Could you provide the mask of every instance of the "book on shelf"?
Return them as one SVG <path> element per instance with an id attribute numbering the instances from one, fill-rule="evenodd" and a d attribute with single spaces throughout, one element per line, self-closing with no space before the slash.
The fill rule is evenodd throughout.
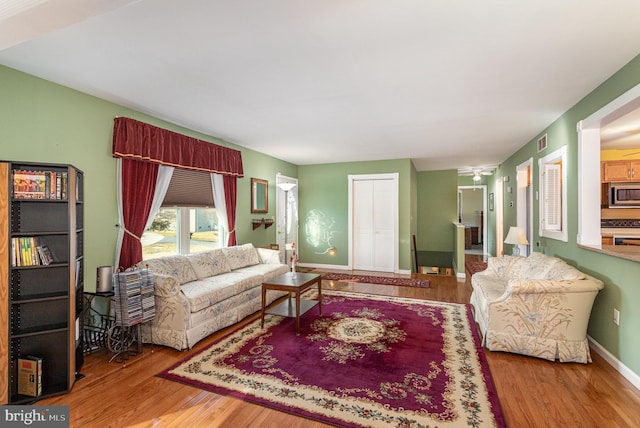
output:
<path id="1" fill-rule="evenodd" d="M 55 259 L 51 250 L 46 244 L 40 242 L 39 238 L 35 237 L 14 237 L 11 241 L 12 248 L 11 255 L 12 267 L 37 266 L 41 265 L 45 266 L 55 262 Z"/>
<path id="2" fill-rule="evenodd" d="M 24 395 L 34 397 L 39 397 L 42 393 L 42 358 L 34 356 L 26 356 L 18 359 L 18 393 Z"/>
<path id="3" fill-rule="evenodd" d="M 42 265 L 49 265 L 55 261 L 55 260 L 52 253 L 50 249 L 47 245 L 38 245 L 37 248 L 39 254 L 42 262 Z"/>
<path id="4" fill-rule="evenodd" d="M 13 170 L 12 186 L 14 199 L 42 199 L 63 200 L 67 200 L 67 183 L 68 175 L 66 172 L 46 171 Z"/>

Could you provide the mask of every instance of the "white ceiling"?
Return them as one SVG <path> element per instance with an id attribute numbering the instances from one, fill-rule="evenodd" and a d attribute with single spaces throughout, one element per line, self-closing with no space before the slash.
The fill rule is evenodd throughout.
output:
<path id="1" fill-rule="evenodd" d="M 542 0 L 530 1 L 486 0 L 50 0 L 34 0 L 28 10 L 0 14 L 0 63 L 166 120 L 297 164 L 411 158 L 418 170 L 468 168 L 499 164 L 640 52 L 640 0 Z"/>
<path id="2" fill-rule="evenodd" d="M 640 148 L 640 109 L 636 109 L 602 127 L 600 132 L 601 136 L 601 147 L 606 150 L 617 149 L 623 150 Z"/>

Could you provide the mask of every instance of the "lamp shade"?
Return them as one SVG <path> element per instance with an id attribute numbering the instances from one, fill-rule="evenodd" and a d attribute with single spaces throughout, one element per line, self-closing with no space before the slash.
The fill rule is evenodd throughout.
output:
<path id="1" fill-rule="evenodd" d="M 287 182 L 281 182 L 283 183 L 279 183 L 278 186 L 280 188 L 284 191 L 289 191 L 295 187 L 296 187 L 296 185 L 295 183 Z"/>
<path id="2" fill-rule="evenodd" d="M 511 226 L 509 231 L 504 241 L 504 243 L 516 245 L 527 245 L 528 243 L 523 228 Z"/>

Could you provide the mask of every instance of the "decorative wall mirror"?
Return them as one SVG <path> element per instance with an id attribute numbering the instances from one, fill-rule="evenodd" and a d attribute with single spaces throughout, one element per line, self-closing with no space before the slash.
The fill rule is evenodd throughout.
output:
<path id="1" fill-rule="evenodd" d="M 251 178 L 251 213 L 268 213 L 268 182 L 269 181 L 255 178 Z"/>

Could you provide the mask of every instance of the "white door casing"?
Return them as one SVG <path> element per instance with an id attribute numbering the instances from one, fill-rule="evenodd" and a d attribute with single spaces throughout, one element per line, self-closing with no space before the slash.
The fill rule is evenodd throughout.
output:
<path id="1" fill-rule="evenodd" d="M 530 158 L 516 167 L 517 192 L 516 197 L 517 204 L 516 206 L 517 226 L 522 228 L 525 232 L 529 245 L 519 245 L 521 255 L 526 256 L 530 255 L 532 250 L 533 230 L 533 203 L 532 188 L 533 158 Z"/>
<path id="2" fill-rule="evenodd" d="M 286 193 L 287 197 L 286 209 L 288 209 L 286 217 L 287 226 L 286 233 L 286 239 L 288 243 L 298 242 L 298 179 L 278 174 L 276 177 L 276 184 L 275 188 L 276 196 L 276 242 L 279 246 L 279 250 L 281 255 L 281 260 L 287 263 L 285 249 L 285 191 L 278 186 L 281 183 L 293 183 L 297 185 Z M 299 253 L 299 244 L 295 250 Z"/>
<path id="3" fill-rule="evenodd" d="M 483 249 L 483 254 L 488 254 L 488 239 L 487 231 L 488 217 L 487 209 L 488 205 L 487 196 L 487 185 L 474 185 L 470 186 L 458 186 L 458 221 L 462 220 L 462 223 L 466 223 L 468 219 L 461 218 L 461 213 L 465 210 L 469 211 L 470 207 L 463 207 L 464 192 L 469 190 L 473 191 L 482 190 L 482 199 L 481 206 L 471 207 L 471 209 L 478 208 L 478 209 L 474 211 L 482 212 L 482 222 L 481 227 L 482 233 L 481 237 Z"/>
<path id="4" fill-rule="evenodd" d="M 495 194 L 495 200 L 496 230 L 496 255 L 499 256 L 503 255 L 504 249 L 504 242 L 505 237 L 504 232 L 504 216 L 503 201 L 504 197 L 503 193 L 504 189 L 504 177 L 496 177 Z"/>
<path id="5" fill-rule="evenodd" d="M 399 176 L 396 172 L 391 174 L 357 175 L 349 175 L 349 269 L 391 272 L 398 272 L 398 188 Z"/>

